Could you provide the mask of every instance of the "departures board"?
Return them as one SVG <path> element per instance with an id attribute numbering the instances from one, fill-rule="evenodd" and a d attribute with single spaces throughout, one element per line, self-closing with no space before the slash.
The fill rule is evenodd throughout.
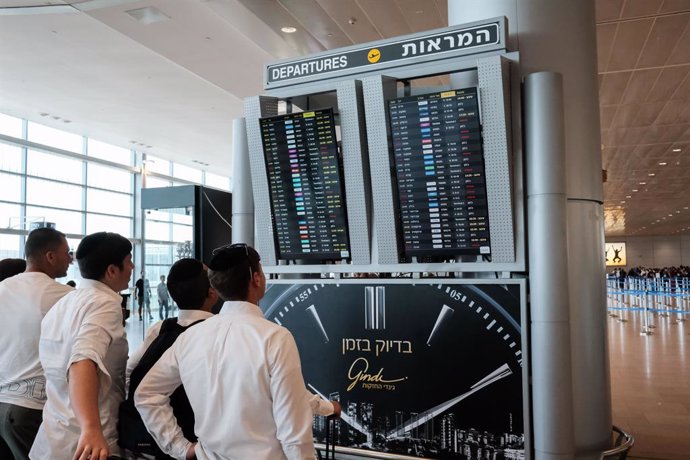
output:
<path id="1" fill-rule="evenodd" d="M 403 239 L 404 256 L 436 256 L 491 255 L 486 184 L 477 88 L 466 88 L 442 92 L 395 99 L 388 102 Z"/>
<path id="2" fill-rule="evenodd" d="M 329 108 L 259 119 L 268 177 L 274 234 L 279 260 L 341 260 L 350 258 L 349 241 L 341 167 L 339 159 L 333 110 Z"/>

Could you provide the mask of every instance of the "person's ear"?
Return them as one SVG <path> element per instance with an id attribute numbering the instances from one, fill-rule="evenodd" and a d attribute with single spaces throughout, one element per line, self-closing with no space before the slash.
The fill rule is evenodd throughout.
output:
<path id="1" fill-rule="evenodd" d="M 50 251 L 46 251 L 45 255 L 45 259 L 48 263 L 52 265 L 56 260 L 55 253 L 56 252 L 48 250 Z"/>

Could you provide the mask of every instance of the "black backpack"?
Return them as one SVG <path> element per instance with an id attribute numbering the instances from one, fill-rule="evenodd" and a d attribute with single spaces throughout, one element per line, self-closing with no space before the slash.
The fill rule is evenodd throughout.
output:
<path id="1" fill-rule="evenodd" d="M 185 327 L 179 325 L 176 318 L 170 318 L 163 321 L 159 334 L 146 351 L 130 376 L 130 385 L 127 399 L 121 403 L 119 410 L 118 427 L 119 445 L 136 453 L 152 455 L 157 459 L 173 459 L 162 452 L 146 428 L 139 413 L 134 405 L 134 393 L 145 376 L 167 349 L 171 347 L 180 334 L 190 327 L 202 321 L 197 321 Z M 184 436 L 191 442 L 196 442 L 197 438 L 194 432 L 194 414 L 182 385 L 173 392 L 170 398 L 170 402 L 177 422 L 182 429 Z"/>

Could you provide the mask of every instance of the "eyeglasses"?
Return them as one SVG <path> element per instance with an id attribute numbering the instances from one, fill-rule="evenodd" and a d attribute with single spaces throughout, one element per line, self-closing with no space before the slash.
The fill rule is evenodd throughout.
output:
<path id="1" fill-rule="evenodd" d="M 213 257 L 207 266 L 212 270 L 220 271 L 229 269 L 238 263 L 237 256 L 243 253 L 248 263 L 249 269 L 250 279 L 253 279 L 253 272 L 250 258 L 248 250 L 249 246 L 245 243 L 235 243 L 215 248 L 212 252 Z"/>

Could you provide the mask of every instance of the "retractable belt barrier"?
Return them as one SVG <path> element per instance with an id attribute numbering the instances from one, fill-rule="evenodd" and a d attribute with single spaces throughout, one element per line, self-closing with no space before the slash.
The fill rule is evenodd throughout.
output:
<path id="1" fill-rule="evenodd" d="M 649 314 L 656 314 L 662 317 L 669 317 L 676 314 L 675 322 L 685 322 L 685 315 L 690 314 L 690 278 L 685 277 L 661 278 L 650 278 L 628 277 L 623 279 L 615 278 L 607 279 L 608 310 L 611 317 L 617 317 L 619 322 L 625 322 L 627 312 L 643 312 L 643 326 L 640 335 L 650 335 L 655 326 L 650 323 Z"/>

